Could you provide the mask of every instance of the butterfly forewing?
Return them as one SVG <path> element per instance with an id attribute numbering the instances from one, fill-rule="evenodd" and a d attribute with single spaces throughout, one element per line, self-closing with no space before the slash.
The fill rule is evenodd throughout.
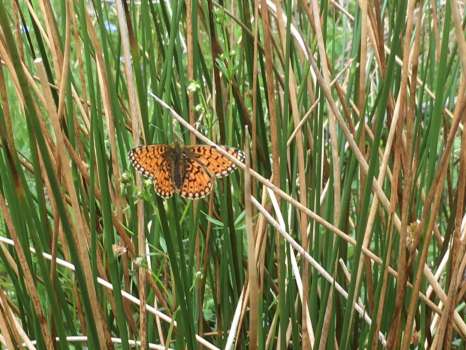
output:
<path id="1" fill-rule="evenodd" d="M 154 145 L 140 146 L 133 149 L 129 152 L 129 158 L 132 164 L 138 172 L 139 172 L 144 176 L 153 180 L 154 182 L 154 190 L 162 197 L 167 198 L 172 196 L 175 192 L 175 187 L 172 179 L 171 170 L 171 166 L 166 156 L 167 151 L 169 146 L 160 144 L 161 145 Z"/>
<path id="2" fill-rule="evenodd" d="M 215 147 L 207 145 L 196 145 L 187 147 L 188 153 L 192 153 L 196 158 L 209 172 L 217 177 L 223 177 L 229 175 L 232 171 L 236 169 L 236 164 L 219 152 Z M 219 146 L 224 150 L 237 159 L 242 162 L 244 162 L 245 157 L 243 152 L 236 148 L 223 146 Z"/>

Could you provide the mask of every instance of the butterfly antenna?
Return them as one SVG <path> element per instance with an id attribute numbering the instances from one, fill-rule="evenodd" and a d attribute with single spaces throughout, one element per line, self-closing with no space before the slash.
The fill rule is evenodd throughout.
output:
<path id="1" fill-rule="evenodd" d="M 185 144 L 184 139 L 185 139 L 183 134 L 183 130 L 181 130 L 178 128 L 176 128 L 175 130 L 174 128 L 173 139 L 174 144 L 181 144 L 181 145 Z"/>

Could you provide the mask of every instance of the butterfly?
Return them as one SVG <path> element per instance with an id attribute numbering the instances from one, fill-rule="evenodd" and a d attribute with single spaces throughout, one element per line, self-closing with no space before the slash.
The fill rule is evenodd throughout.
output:
<path id="1" fill-rule="evenodd" d="M 198 199 L 206 196 L 212 191 L 215 180 L 215 177 L 224 177 L 228 175 L 236 168 L 236 164 L 219 152 L 215 147 L 207 145 L 194 145 L 188 146 L 176 144 L 175 145 L 159 144 L 153 145 L 145 145 L 137 147 L 131 150 L 128 155 L 131 162 L 135 169 L 144 176 L 153 180 L 156 193 L 164 198 L 168 198 L 178 192 L 182 197 L 190 199 Z M 244 162 L 245 156 L 243 152 L 236 148 L 224 146 L 218 146 L 220 147 L 238 160 Z"/>

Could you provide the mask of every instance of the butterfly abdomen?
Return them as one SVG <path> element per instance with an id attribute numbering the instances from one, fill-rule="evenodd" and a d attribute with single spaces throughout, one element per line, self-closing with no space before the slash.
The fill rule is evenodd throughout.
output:
<path id="1" fill-rule="evenodd" d="M 182 150 L 177 147 L 167 150 L 167 158 L 169 162 L 171 171 L 171 178 L 175 187 L 177 191 L 182 187 L 184 180 L 186 172 L 186 160 Z"/>

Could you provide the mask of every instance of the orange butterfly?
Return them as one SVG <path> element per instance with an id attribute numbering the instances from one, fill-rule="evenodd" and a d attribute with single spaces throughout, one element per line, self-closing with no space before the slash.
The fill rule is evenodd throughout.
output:
<path id="1" fill-rule="evenodd" d="M 144 176 L 153 180 L 156 193 L 162 197 L 167 198 L 171 197 L 175 193 L 179 193 L 182 197 L 190 199 L 198 199 L 206 196 L 212 191 L 214 182 L 214 177 L 223 177 L 228 175 L 236 168 L 235 164 L 223 155 L 214 147 L 206 145 L 201 145 L 185 146 L 177 144 L 173 145 L 157 144 L 136 147 L 129 152 L 129 158 L 134 168 Z M 224 146 L 219 146 L 224 150 L 243 163 L 246 155 L 240 150 L 235 148 Z"/>

